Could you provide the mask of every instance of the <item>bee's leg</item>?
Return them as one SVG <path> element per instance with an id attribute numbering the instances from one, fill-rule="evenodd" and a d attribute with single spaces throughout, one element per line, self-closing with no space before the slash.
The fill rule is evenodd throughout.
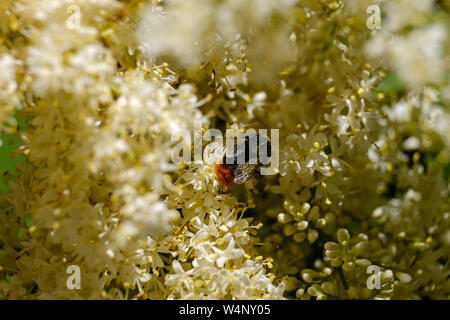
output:
<path id="1" fill-rule="evenodd" d="M 247 188 L 247 200 L 248 206 L 249 208 L 254 207 L 254 201 L 253 196 L 251 190 L 248 190 Z M 255 190 L 254 188 L 253 190 Z"/>
<path id="2" fill-rule="evenodd" d="M 223 193 L 227 194 L 229 192 L 229 188 L 226 186 L 222 186 L 224 185 L 219 184 L 219 193 Z"/>
<path id="3" fill-rule="evenodd" d="M 244 185 L 248 194 L 249 194 L 253 193 L 258 194 L 258 193 L 257 189 L 255 185 L 255 181 L 256 181 L 254 177 L 251 177 L 249 180 L 244 183 Z"/>

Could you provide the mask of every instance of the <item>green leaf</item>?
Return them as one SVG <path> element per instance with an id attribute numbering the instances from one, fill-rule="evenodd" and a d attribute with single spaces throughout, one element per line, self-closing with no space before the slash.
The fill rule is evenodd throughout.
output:
<path id="1" fill-rule="evenodd" d="M 368 221 L 368 225 L 373 228 L 381 227 L 382 225 L 383 224 L 379 221 L 381 220 L 375 219 L 371 219 Z"/>
<path id="2" fill-rule="evenodd" d="M 444 169 L 444 178 L 448 181 L 450 178 L 450 164 L 447 164 Z"/>
<path id="3" fill-rule="evenodd" d="M 438 168 L 439 166 L 437 161 L 436 160 L 435 156 L 434 156 L 430 154 L 426 154 L 424 158 L 424 162 L 425 162 L 427 168 L 431 168 L 433 167 Z"/>
<path id="4" fill-rule="evenodd" d="M 110 89 L 113 95 L 114 99 L 117 99 L 121 94 L 120 89 L 113 85 L 112 86 L 111 84 Z"/>
<path id="5" fill-rule="evenodd" d="M 27 227 L 29 227 L 33 226 L 32 220 L 30 216 L 25 216 L 25 223 Z"/>
<path id="6" fill-rule="evenodd" d="M 27 292 L 27 294 L 33 293 L 37 290 L 34 289 L 37 289 L 37 284 L 35 283 L 33 283 L 30 287 Z"/>
<path id="7" fill-rule="evenodd" d="M 404 85 L 400 77 L 395 73 L 391 73 L 386 76 L 386 77 L 378 86 L 375 91 L 386 93 L 386 94 L 399 92 L 399 91 L 403 90 L 404 86 Z"/>
<path id="8" fill-rule="evenodd" d="M 25 228 L 20 228 L 18 233 L 18 237 L 21 241 L 23 238 L 23 234 L 28 230 Z"/>
<path id="9" fill-rule="evenodd" d="M 22 162 L 26 162 L 26 158 L 23 154 L 19 154 L 14 157 L 11 156 L 22 144 L 21 138 L 19 134 L 10 134 L 4 133 L 0 135 L 0 194 L 8 191 L 9 189 L 7 184 L 7 180 L 12 177 L 10 174 L 15 172 L 18 163 Z M 19 132 L 24 132 L 28 130 L 28 127 L 31 120 L 31 116 L 20 116 L 21 110 L 17 110 L 15 116 L 14 116 L 17 121 Z"/>

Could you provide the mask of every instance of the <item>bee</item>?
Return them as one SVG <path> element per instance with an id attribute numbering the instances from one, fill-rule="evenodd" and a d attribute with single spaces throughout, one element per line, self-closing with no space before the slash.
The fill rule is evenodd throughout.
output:
<path id="1" fill-rule="evenodd" d="M 224 149 L 220 158 L 214 169 L 216 178 L 220 184 L 227 187 L 231 187 L 235 184 L 242 184 L 250 179 L 261 165 L 261 162 L 257 160 L 259 154 L 259 160 L 266 156 L 270 158 L 271 154 L 271 145 L 268 138 L 260 134 L 252 134 L 250 135 L 246 135 L 243 141 L 234 144 L 233 151 L 231 155 Z M 262 150 L 266 150 L 265 155 L 260 153 Z M 244 144 L 239 148 L 238 144 L 240 143 Z"/>

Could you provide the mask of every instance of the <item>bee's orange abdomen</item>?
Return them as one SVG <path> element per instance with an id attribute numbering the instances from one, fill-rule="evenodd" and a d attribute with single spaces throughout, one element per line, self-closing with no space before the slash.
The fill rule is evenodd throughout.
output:
<path id="1" fill-rule="evenodd" d="M 226 165 L 222 164 L 216 164 L 215 169 L 215 174 L 220 184 L 228 187 L 233 185 L 234 183 L 234 174 L 231 169 L 229 169 Z"/>

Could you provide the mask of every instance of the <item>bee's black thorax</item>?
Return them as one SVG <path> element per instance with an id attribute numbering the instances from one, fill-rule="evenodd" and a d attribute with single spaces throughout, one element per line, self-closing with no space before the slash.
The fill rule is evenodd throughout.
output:
<path id="1" fill-rule="evenodd" d="M 271 156 L 271 145 L 269 140 L 263 136 L 257 134 L 252 136 L 245 136 L 245 140 L 241 142 L 243 146 L 239 146 L 239 142 L 235 144 L 232 154 L 226 153 L 223 158 L 223 163 L 227 165 L 230 169 L 234 169 L 241 164 L 248 163 L 252 160 L 252 164 L 261 164 L 260 160 L 265 157 L 270 158 Z"/>

